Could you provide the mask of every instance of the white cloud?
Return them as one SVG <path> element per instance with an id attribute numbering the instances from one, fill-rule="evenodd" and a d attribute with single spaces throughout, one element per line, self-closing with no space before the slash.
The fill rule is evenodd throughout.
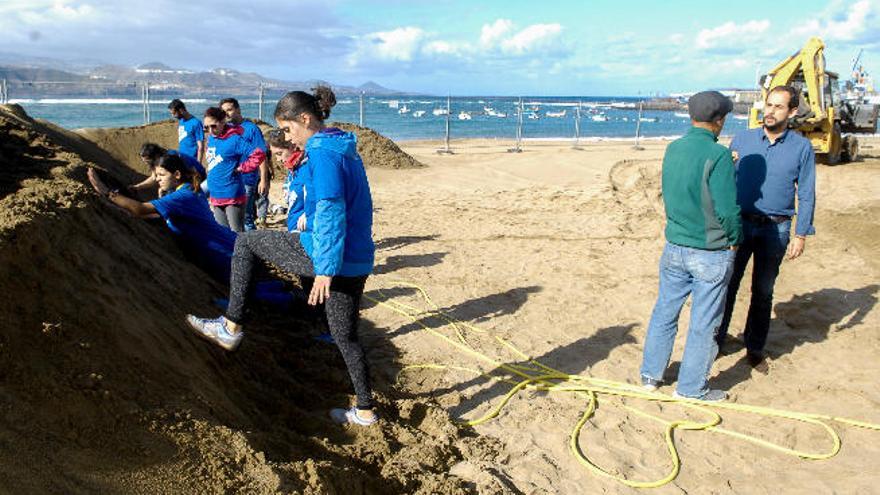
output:
<path id="1" fill-rule="evenodd" d="M 509 38 L 502 41 L 501 44 L 502 51 L 509 54 L 521 55 L 540 47 L 546 47 L 562 30 L 561 24 L 535 24 L 527 27 Z"/>
<path id="2" fill-rule="evenodd" d="M 509 32 L 513 29 L 513 25 L 512 21 L 505 19 L 498 19 L 492 24 L 487 24 L 482 26 L 480 38 L 480 46 L 485 49 L 491 48 L 497 45 L 500 40 Z"/>
<path id="3" fill-rule="evenodd" d="M 696 41 L 696 46 L 701 49 L 709 49 L 721 46 L 728 46 L 735 43 L 754 43 L 754 36 L 762 34 L 768 30 L 770 26 L 770 20 L 753 20 L 739 25 L 731 21 L 711 29 L 703 29 L 697 34 Z"/>
<path id="4" fill-rule="evenodd" d="M 795 30 L 794 33 L 800 36 L 818 36 L 826 40 L 851 41 L 856 39 L 868 30 L 868 20 L 876 17 L 876 6 L 869 0 L 863 0 L 851 4 L 844 17 L 837 20 L 833 18 L 823 22 L 813 19 Z M 875 30 L 879 28 L 875 25 Z"/>

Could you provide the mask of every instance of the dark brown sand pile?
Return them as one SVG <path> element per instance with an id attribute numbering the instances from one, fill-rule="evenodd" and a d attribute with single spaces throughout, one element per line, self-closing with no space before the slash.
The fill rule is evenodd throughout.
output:
<path id="1" fill-rule="evenodd" d="M 129 218 L 92 193 L 85 180 L 87 164 L 98 165 L 123 182 L 137 176 L 112 157 L 118 149 L 108 133 L 101 141 L 110 156 L 71 133 L 31 120 L 18 107 L 0 107 L 0 295 L 0 492 L 17 493 L 463 493 L 478 489 L 486 494 L 502 491 L 496 481 L 476 488 L 447 473 L 452 465 L 465 459 L 474 464 L 492 458 L 493 447 L 481 439 L 464 437 L 441 409 L 421 404 L 393 385 L 397 352 L 368 320 L 362 322 L 361 331 L 369 352 L 383 420 L 377 428 L 345 429 L 330 423 L 326 410 L 349 401 L 349 382 L 337 349 L 310 338 L 321 324 L 301 310 L 283 313 L 259 307 L 241 349 L 230 355 L 192 336 L 182 320 L 186 313 L 217 315 L 211 299 L 223 296 L 222 290 L 183 258 L 163 226 Z M 168 123 L 117 133 L 130 145 L 159 136 L 148 134 Z"/>
<path id="2" fill-rule="evenodd" d="M 77 133 L 98 145 L 102 149 L 131 168 L 142 173 L 146 171 L 138 156 L 139 147 L 145 142 L 154 142 L 171 149 L 177 149 L 176 121 L 166 120 L 156 123 L 142 126 L 127 128 L 95 129 L 80 129 Z M 424 167 L 424 165 L 400 149 L 394 142 L 371 129 L 347 123 L 331 123 L 330 125 L 355 133 L 358 138 L 358 150 L 366 167 L 399 169 Z M 268 123 L 258 122 L 265 135 L 272 128 Z"/>

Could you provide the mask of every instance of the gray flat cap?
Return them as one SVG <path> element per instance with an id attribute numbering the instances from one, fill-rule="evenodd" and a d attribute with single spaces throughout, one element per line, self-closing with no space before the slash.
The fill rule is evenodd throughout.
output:
<path id="1" fill-rule="evenodd" d="M 733 108 L 733 104 L 731 100 L 720 93 L 716 91 L 705 91 L 692 95 L 688 101 L 688 109 L 691 119 L 698 122 L 713 122 L 726 116 Z"/>

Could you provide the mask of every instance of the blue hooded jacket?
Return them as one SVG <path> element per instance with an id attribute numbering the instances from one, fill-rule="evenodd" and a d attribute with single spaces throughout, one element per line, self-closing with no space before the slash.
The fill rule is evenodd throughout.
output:
<path id="1" fill-rule="evenodd" d="M 306 229 L 300 234 L 300 243 L 313 262 L 316 275 L 337 276 L 361 276 L 370 274 L 373 268 L 375 248 L 372 238 L 372 202 L 370 189 L 363 163 L 356 149 L 356 136 L 334 128 L 327 128 L 313 135 L 307 142 L 304 150 L 306 158 L 301 167 L 305 197 Z"/>

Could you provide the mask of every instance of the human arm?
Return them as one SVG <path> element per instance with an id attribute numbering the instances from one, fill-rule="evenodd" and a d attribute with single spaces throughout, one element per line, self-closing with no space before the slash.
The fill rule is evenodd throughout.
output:
<path id="1" fill-rule="evenodd" d="M 726 235 L 730 247 L 741 245 L 743 238 L 741 212 L 737 203 L 735 171 L 732 158 L 730 152 L 723 152 L 717 160 L 708 178 L 708 187 L 715 215 Z"/>
<path id="2" fill-rule="evenodd" d="M 260 181 L 258 187 L 258 193 L 262 196 L 267 196 L 269 195 L 271 179 L 270 174 L 270 168 L 268 162 L 269 161 L 265 159 L 259 168 L 260 172 Z"/>
<path id="3" fill-rule="evenodd" d="M 141 218 L 146 218 L 154 216 L 157 212 L 156 208 L 150 203 L 144 203 L 119 194 L 118 191 L 112 190 L 103 182 L 93 168 L 89 168 L 87 175 L 94 189 L 101 195 L 107 198 L 113 204 L 127 211 L 134 216 Z"/>
<path id="4" fill-rule="evenodd" d="M 257 170 L 266 159 L 266 154 L 264 150 L 250 144 L 244 138 L 239 138 L 235 147 L 235 150 L 238 155 L 243 158 L 240 162 L 237 170 L 241 173 L 248 173 Z"/>
<path id="5" fill-rule="evenodd" d="M 145 189 L 150 189 L 158 186 L 158 182 L 156 179 L 155 172 L 151 172 L 144 180 L 138 183 L 130 185 L 126 188 L 131 192 L 135 193 Z"/>

